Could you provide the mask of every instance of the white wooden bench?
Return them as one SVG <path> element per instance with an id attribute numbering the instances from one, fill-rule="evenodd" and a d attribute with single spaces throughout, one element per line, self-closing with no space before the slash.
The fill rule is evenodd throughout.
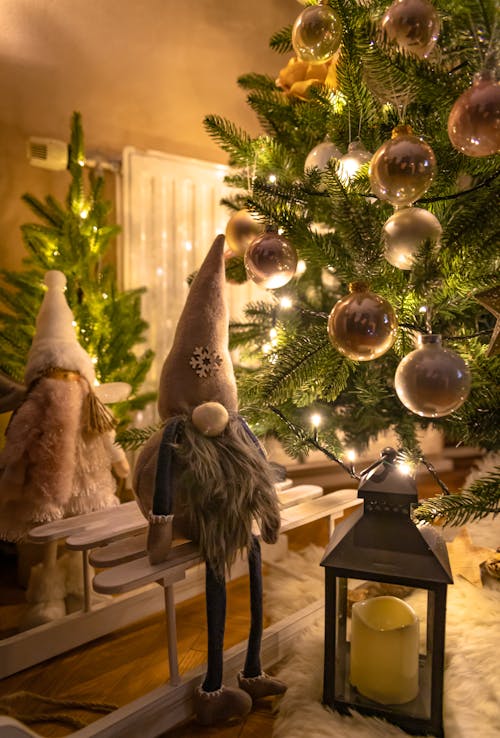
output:
<path id="1" fill-rule="evenodd" d="M 40 543 L 64 539 L 68 548 L 81 551 L 85 573 L 89 563 L 103 570 L 94 577 L 93 586 L 96 592 L 116 595 L 109 604 L 92 605 L 90 583 L 86 580 L 85 612 L 77 613 L 16 636 L 25 639 L 23 651 L 42 652 L 43 656 L 32 663 L 48 658 L 47 649 L 37 647 L 35 631 L 41 631 L 56 650 L 50 657 L 134 621 L 128 619 L 131 609 L 136 620 L 149 614 L 130 607 L 131 600 L 125 599 L 125 608 L 118 610 L 123 598 L 131 597 L 140 600 L 152 591 L 163 592 L 166 621 L 170 682 L 73 734 L 77 738 L 108 738 L 141 733 L 141 738 L 153 738 L 191 716 L 191 693 L 205 670 L 201 667 L 180 677 L 178 668 L 174 592 L 173 585 L 183 580 L 188 571 L 201 562 L 195 545 L 188 541 L 176 541 L 166 561 L 154 566 L 150 566 L 145 550 L 147 524 L 134 501 L 110 510 L 67 519 L 44 525 L 32 530 L 29 538 Z M 355 489 L 341 490 L 322 496 L 320 487 L 301 485 L 302 489 L 295 487 L 279 492 L 282 502 L 281 533 L 325 517 L 329 517 L 331 529 L 346 510 L 360 504 Z M 262 668 L 267 668 L 284 656 L 299 633 L 324 605 L 321 601 L 265 630 L 262 643 Z M 235 678 L 246 647 L 246 642 L 224 652 L 225 679 Z M 0 718 L 0 738 L 7 738 L 37 735 L 15 721 Z M 95 623 L 108 609 L 111 613 L 104 626 L 97 628 Z M 304 500 L 293 505 L 298 498 Z M 161 584 L 161 590 L 153 584 Z"/>

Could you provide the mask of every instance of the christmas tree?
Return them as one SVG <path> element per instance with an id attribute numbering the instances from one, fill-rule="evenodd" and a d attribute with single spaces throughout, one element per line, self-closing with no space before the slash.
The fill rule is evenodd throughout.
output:
<path id="1" fill-rule="evenodd" d="M 105 262 L 106 252 L 120 228 L 107 222 L 111 206 L 104 196 L 104 178 L 90 169 L 86 183 L 84 139 L 80 114 L 76 112 L 72 116 L 68 163 L 70 182 L 65 205 L 49 195 L 42 201 L 26 193 L 22 198 L 41 222 L 23 224 L 22 229 L 23 240 L 29 255 L 23 260 L 24 270 L 17 272 L 4 270 L 0 272 L 3 282 L 0 286 L 0 354 L 0 370 L 13 380 L 22 382 L 28 353 L 34 333 L 36 316 L 43 297 L 43 275 L 48 270 L 61 270 L 67 277 L 66 297 L 75 317 L 77 336 L 95 364 L 96 377 L 100 383 L 118 381 L 130 383 L 131 398 L 114 406 L 114 414 L 124 428 L 133 411 L 143 408 L 155 395 L 139 393 L 154 354 L 149 348 L 139 355 L 134 352 L 134 347 L 145 340 L 146 323 L 141 319 L 140 304 L 142 290 L 119 291 L 113 266 Z"/>
<path id="2" fill-rule="evenodd" d="M 495 451 L 500 445 L 497 411 L 500 404 L 498 318 L 500 86 L 495 80 L 495 3 L 491 0 L 411 0 L 331 0 L 323 3 L 308 3 L 293 24 L 277 32 L 269 43 L 278 53 L 296 55 L 283 64 L 277 80 L 265 74 L 246 74 L 238 80 L 265 133 L 255 138 L 219 115 L 206 116 L 206 130 L 228 154 L 234 172 L 227 180 L 238 192 L 225 203 L 233 211 L 225 234 L 233 254 L 226 269 L 232 281 L 254 280 L 270 293 L 246 308 L 246 321 L 232 326 L 232 344 L 243 358 L 237 374 L 242 410 L 260 435 L 275 434 L 294 457 L 317 447 L 353 474 L 345 449 L 362 450 L 382 430 L 393 428 L 399 440 L 399 459 L 413 467 L 423 460 L 417 433 L 431 424 L 441 429 L 447 440 Z M 474 483 L 467 495 L 440 495 L 418 511 L 421 519 L 460 522 L 500 511 L 499 468 Z"/>

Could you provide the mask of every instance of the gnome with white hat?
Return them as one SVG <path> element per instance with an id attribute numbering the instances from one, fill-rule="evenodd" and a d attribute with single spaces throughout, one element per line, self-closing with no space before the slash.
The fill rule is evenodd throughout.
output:
<path id="1" fill-rule="evenodd" d="M 171 350 L 164 363 L 160 380 L 158 408 L 165 427 L 150 438 L 141 452 L 134 473 L 134 490 L 143 513 L 149 519 L 148 552 L 152 565 L 167 559 L 173 535 L 185 536 L 196 542 L 206 563 L 206 604 L 208 635 L 208 659 L 205 679 L 193 696 L 198 721 L 207 725 L 248 714 L 254 699 L 283 693 L 287 686 L 261 671 L 260 652 L 263 622 L 261 557 L 259 540 L 252 532 L 252 522 L 257 521 L 264 542 L 275 543 L 279 535 L 280 517 L 272 470 L 256 438 L 238 412 L 236 383 L 228 346 L 228 312 L 225 295 L 224 236 L 217 236 L 192 285 L 179 321 Z M 225 570 L 242 550 L 247 552 L 250 578 L 251 626 L 245 665 L 238 677 L 239 689 L 223 686 L 223 647 L 226 603 Z"/>
<path id="2" fill-rule="evenodd" d="M 14 410 L 6 432 L 6 443 L 0 454 L 0 538 L 10 541 L 23 541 L 31 528 L 49 521 L 105 508 L 119 504 L 116 494 L 116 482 L 111 469 L 120 477 L 127 477 L 130 468 L 122 448 L 114 443 L 114 419 L 94 393 L 95 372 L 91 358 L 77 340 L 73 324 L 75 320 L 64 295 L 66 277 L 60 271 L 48 271 L 45 276 L 46 291 L 36 321 L 36 332 L 28 356 L 25 372 L 25 387 L 6 394 L 7 398 L 15 398 L 16 406 L 6 401 L 0 405 L 0 411 Z M 30 612 L 29 627 L 65 613 L 63 599 L 67 591 L 67 569 L 63 572 L 57 561 L 57 541 L 51 547 L 48 543 L 43 564 L 32 569 L 27 599 L 36 605 Z"/>

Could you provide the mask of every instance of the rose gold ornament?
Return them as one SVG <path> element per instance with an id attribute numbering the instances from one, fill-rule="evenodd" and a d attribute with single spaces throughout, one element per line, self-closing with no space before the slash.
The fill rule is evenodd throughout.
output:
<path id="1" fill-rule="evenodd" d="M 295 274 L 298 260 L 294 247 L 284 238 L 274 231 L 267 231 L 255 239 L 248 248 L 244 256 L 245 267 L 249 278 L 261 287 L 269 289 L 275 289 L 283 286 L 289 282 Z"/>
<path id="2" fill-rule="evenodd" d="M 225 233 L 226 243 L 230 250 L 236 255 L 243 256 L 247 248 L 256 236 L 264 232 L 265 226 L 254 218 L 247 209 L 242 209 L 232 215 L 227 224 Z"/>
<path id="3" fill-rule="evenodd" d="M 297 18 L 292 29 L 292 44 L 297 56 L 301 61 L 317 63 L 323 63 L 331 59 L 339 47 L 342 35 L 342 27 L 340 18 L 329 6 L 320 4 L 306 7 Z"/>
<path id="4" fill-rule="evenodd" d="M 391 139 L 383 144 L 375 153 L 371 161 L 369 170 L 371 189 L 380 199 L 388 201 L 395 205 L 409 205 L 425 193 L 432 183 L 436 170 L 436 159 L 431 147 L 420 138 L 414 135 L 410 126 L 403 125 L 396 127 L 393 131 Z"/>
<path id="5" fill-rule="evenodd" d="M 415 256 L 421 246 L 429 239 L 433 244 L 438 244 L 442 232 L 442 228 L 437 218 L 427 210 L 417 207 L 404 207 L 397 210 L 386 222 L 383 227 L 382 236 L 385 248 L 384 256 L 390 264 L 404 270 L 412 268 Z"/>
<path id="6" fill-rule="evenodd" d="M 480 157 L 492 155 L 500 152 L 500 83 L 495 80 L 493 75 L 486 71 L 475 76 L 473 85 L 460 96 L 451 109 L 448 121 L 448 134 L 451 142 L 454 147 L 465 154 L 472 157 Z"/>
<path id="7" fill-rule="evenodd" d="M 398 366 L 395 376 L 395 390 L 401 402 L 415 414 L 425 417 L 440 417 L 448 415 L 460 407 L 465 401 L 469 393 L 471 380 L 469 370 L 466 363 L 457 353 L 443 347 L 441 343 L 441 336 L 437 334 L 419 335 L 417 348 L 405 357 Z"/>
<path id="8" fill-rule="evenodd" d="M 392 347 L 396 336 L 397 326 L 396 316 L 392 307 L 388 301 L 368 289 L 368 285 L 364 282 L 355 282 L 350 285 L 350 294 L 344 297 L 336 303 L 330 314 L 328 322 L 328 334 L 331 342 L 336 349 L 350 358 L 359 361 L 368 361 L 380 357 Z"/>
<path id="9" fill-rule="evenodd" d="M 389 40 L 395 42 L 403 50 L 419 58 L 424 59 L 429 55 L 435 46 L 439 36 L 440 24 L 438 15 L 432 4 L 426 0 L 395 0 L 386 12 L 382 21 L 382 28 Z"/>

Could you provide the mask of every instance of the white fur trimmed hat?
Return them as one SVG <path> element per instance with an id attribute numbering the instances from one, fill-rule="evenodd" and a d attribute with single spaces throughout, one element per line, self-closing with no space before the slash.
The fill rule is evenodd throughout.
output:
<path id="1" fill-rule="evenodd" d="M 36 332 L 28 356 L 25 372 L 25 381 L 28 385 L 47 370 L 51 368 L 58 368 L 80 372 L 93 387 L 95 377 L 95 373 L 91 358 L 77 340 L 73 324 L 74 316 L 66 300 L 64 293 L 67 280 L 62 272 L 55 270 L 46 272 L 44 280 L 47 289 L 36 319 Z"/>

